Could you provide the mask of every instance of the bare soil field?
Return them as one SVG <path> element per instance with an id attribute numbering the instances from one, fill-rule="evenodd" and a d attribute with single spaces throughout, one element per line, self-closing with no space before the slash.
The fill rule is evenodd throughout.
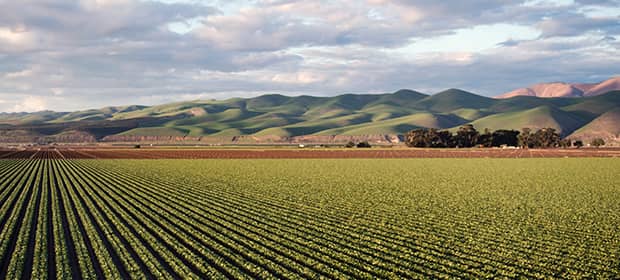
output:
<path id="1" fill-rule="evenodd" d="M 620 149 L 603 148 L 599 149 L 417 149 L 413 148 L 383 149 L 379 148 L 365 149 L 137 149 L 123 148 L 119 149 L 101 148 L 32 148 L 30 149 L 10 149 L 0 150 L 0 159 L 26 159 L 30 158 L 69 159 L 247 159 L 328 158 L 458 158 L 547 158 L 570 157 L 620 157 Z"/>

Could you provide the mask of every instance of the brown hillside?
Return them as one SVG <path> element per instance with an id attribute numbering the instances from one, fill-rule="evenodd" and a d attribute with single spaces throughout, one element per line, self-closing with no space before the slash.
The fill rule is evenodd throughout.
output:
<path id="1" fill-rule="evenodd" d="M 595 138 L 602 138 L 609 144 L 613 144 L 617 145 L 620 144 L 620 107 L 605 113 L 588 124 L 571 134 L 568 138 L 575 139 L 580 139 L 587 143 Z"/>
<path id="2" fill-rule="evenodd" d="M 615 90 L 620 90 L 620 77 L 615 77 L 599 83 L 587 84 L 573 84 L 560 82 L 548 83 L 543 83 L 537 84 L 524 88 L 517 89 L 507 93 L 498 96 L 495 98 L 503 99 L 518 96 L 533 96 L 545 98 L 558 97 L 579 97 L 600 95 Z"/>

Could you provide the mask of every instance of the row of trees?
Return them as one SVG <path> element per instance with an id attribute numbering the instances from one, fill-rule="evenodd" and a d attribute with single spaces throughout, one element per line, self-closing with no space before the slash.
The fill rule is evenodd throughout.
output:
<path id="1" fill-rule="evenodd" d="M 558 147 L 583 146 L 583 142 L 579 140 L 573 142 L 568 139 L 562 139 L 557 131 L 553 128 L 543 128 L 533 131 L 529 128 L 523 128 L 522 131 L 502 129 L 490 132 L 487 128 L 481 133 L 475 129 L 473 125 L 467 124 L 459 128 L 455 133 L 445 130 L 440 130 L 432 128 L 428 129 L 425 128 L 413 130 L 405 135 L 405 143 L 411 147 L 461 148 L 470 147 L 489 147 L 512 146 L 519 146 L 525 148 L 547 148 Z M 591 144 L 597 146 L 604 145 L 603 139 L 598 139 Z"/>
<path id="2" fill-rule="evenodd" d="M 355 148 L 353 147 L 362 148 L 371 148 L 371 146 L 369 142 L 367 141 L 363 141 L 356 144 L 355 142 L 351 141 L 349 141 L 346 145 L 345 143 L 345 148 Z"/>
<path id="3" fill-rule="evenodd" d="M 413 130 L 405 135 L 405 141 L 408 146 L 413 147 L 434 147 L 438 148 L 457 147 L 468 147 L 481 146 L 488 147 L 505 145 L 510 146 L 517 146 L 519 131 L 513 130 L 498 130 L 491 133 L 487 128 L 484 133 L 480 133 L 475 129 L 473 125 L 469 124 L 460 127 L 455 134 L 446 130 L 440 130 L 432 128 L 428 129 L 425 128 Z"/>

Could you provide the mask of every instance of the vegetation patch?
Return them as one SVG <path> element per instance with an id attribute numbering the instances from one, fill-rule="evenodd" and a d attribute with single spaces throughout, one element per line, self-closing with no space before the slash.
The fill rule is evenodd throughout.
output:
<path id="1" fill-rule="evenodd" d="M 611 279 L 620 277 L 620 209 L 617 179 L 618 159 L 457 159 L 217 160 L 64 160 L 55 152 L 45 152 L 39 160 L 0 160 L 0 279 L 131 278 L 230 278 L 241 279 L 282 278 L 510 278 L 598 278 Z"/>

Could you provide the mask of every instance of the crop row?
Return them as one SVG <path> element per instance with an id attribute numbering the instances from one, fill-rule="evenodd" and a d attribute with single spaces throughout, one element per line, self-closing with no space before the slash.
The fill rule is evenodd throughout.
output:
<path id="1" fill-rule="evenodd" d="M 186 278 L 285 279 L 308 278 L 517 278 L 594 277 L 613 278 L 620 275 L 619 256 L 618 216 L 611 201 L 617 191 L 609 181 L 615 177 L 603 167 L 598 175 L 598 189 L 582 183 L 583 196 L 567 196 L 547 186 L 553 196 L 543 193 L 533 198 L 529 193 L 517 194 L 491 187 L 451 190 L 462 194 L 443 193 L 453 178 L 416 179 L 419 185 L 412 195 L 409 184 L 386 176 L 385 166 L 395 162 L 384 161 L 382 166 L 366 162 L 352 164 L 348 161 L 283 162 L 269 161 L 240 162 L 200 161 L 105 161 L 70 160 L 55 150 L 35 151 L 31 159 L 0 161 L 0 279 L 59 279 L 74 278 L 95 279 Z M 572 204 L 556 214 L 545 205 L 532 203 L 552 203 L 551 198 L 572 200 Z M 508 198 L 520 201 L 514 210 L 506 211 L 497 205 L 512 207 Z M 598 199 L 600 207 L 587 206 L 588 199 Z M 466 186 L 472 182 L 462 177 L 458 182 Z M 515 212 L 524 203 L 530 203 L 529 208 Z M 426 162 L 422 169 L 439 163 Z M 532 212 L 540 206 L 547 212 Z M 508 172 L 495 176 L 510 178 Z M 300 171 L 314 169 L 314 174 Z"/>

